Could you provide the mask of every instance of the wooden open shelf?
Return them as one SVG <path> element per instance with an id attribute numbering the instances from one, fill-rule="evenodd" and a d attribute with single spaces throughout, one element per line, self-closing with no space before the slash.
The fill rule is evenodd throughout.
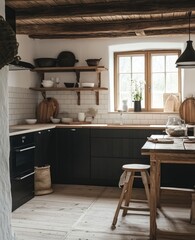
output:
<path id="1" fill-rule="evenodd" d="M 38 72 L 40 75 L 42 81 L 44 78 L 44 74 L 47 72 L 74 72 L 76 75 L 76 80 L 78 84 L 80 81 L 80 73 L 83 72 L 94 72 L 96 73 L 98 77 L 97 76 L 98 84 L 97 82 L 98 87 L 88 88 L 82 88 L 84 87 L 78 88 L 67 88 L 63 87 L 51 88 L 42 88 L 44 87 L 36 88 L 29 88 L 32 90 L 41 92 L 43 97 L 46 98 L 46 92 L 49 91 L 73 91 L 77 93 L 77 104 L 80 105 L 80 93 L 83 91 L 91 91 L 95 92 L 96 98 L 96 104 L 99 105 L 99 91 L 104 90 L 108 90 L 108 88 L 102 87 L 101 86 L 101 72 L 103 71 L 107 71 L 108 69 L 103 66 L 76 66 L 72 67 L 41 67 L 32 69 L 31 71 L 36 72 Z"/>
<path id="2" fill-rule="evenodd" d="M 71 88 L 59 87 L 55 88 L 51 87 L 52 88 L 45 88 L 41 87 L 39 88 L 29 88 L 32 90 L 41 92 L 44 98 L 46 98 L 46 92 L 49 91 L 73 91 L 77 93 L 77 104 L 80 105 L 80 92 L 85 91 L 91 91 L 95 92 L 96 98 L 96 105 L 99 105 L 99 91 L 106 90 L 108 90 L 108 88 L 102 87 L 98 88 L 100 87 L 86 88 Z"/>
<path id="3" fill-rule="evenodd" d="M 75 66 L 73 67 L 38 67 L 31 70 L 31 71 L 36 72 L 43 72 L 41 73 L 48 72 L 77 72 L 75 71 L 83 72 L 87 72 L 91 71 L 98 72 L 109 70 L 103 66 Z"/>

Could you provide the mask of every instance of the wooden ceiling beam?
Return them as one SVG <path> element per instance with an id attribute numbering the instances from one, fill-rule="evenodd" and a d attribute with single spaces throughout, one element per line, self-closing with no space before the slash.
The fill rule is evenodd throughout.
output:
<path id="1" fill-rule="evenodd" d="M 175 35 L 184 35 L 185 33 L 186 37 L 186 41 L 188 40 L 188 36 L 189 30 L 186 28 L 177 28 L 173 29 L 162 29 L 150 30 L 146 30 L 145 33 L 147 36 L 160 35 L 170 35 L 168 36 Z M 190 31 L 192 33 L 190 34 L 195 34 L 195 27 L 192 27 Z"/>
<path id="2" fill-rule="evenodd" d="M 125 37 L 131 37 L 136 36 L 136 34 L 132 32 L 120 32 L 116 33 L 110 32 L 108 33 L 100 33 L 82 34 L 65 34 L 61 33 L 57 34 L 54 35 L 49 33 L 47 34 L 37 34 L 29 35 L 30 38 L 43 39 L 71 39 L 88 38 L 108 38 Z"/>
<path id="3" fill-rule="evenodd" d="M 108 33 L 102 33 L 82 34 L 78 34 L 80 33 L 74 34 L 67 34 L 59 33 L 54 35 L 50 33 L 44 34 L 35 34 L 29 35 L 30 38 L 43 39 L 70 39 L 89 38 L 106 38 L 125 37 L 131 37 L 131 38 L 136 36 L 137 37 L 135 33 L 131 32 L 119 32 L 115 33 L 111 32 L 106 32 Z M 181 35 L 186 34 L 186 36 L 188 35 L 188 31 L 186 28 L 182 28 L 180 29 L 174 29 L 150 30 L 144 31 L 145 35 L 145 37 L 154 36 L 152 37 L 161 36 L 165 36 L 170 35 L 174 36 L 177 35 Z M 195 28 L 192 28 L 191 31 L 192 34 L 195 34 Z M 140 37 L 143 37 L 143 35 L 140 35 Z M 187 40 L 189 38 L 186 38 L 186 42 Z"/>
<path id="4" fill-rule="evenodd" d="M 195 10 L 194 0 L 164 0 L 160 1 L 152 0 L 137 0 L 135 1 L 120 1 L 106 2 L 78 4 L 68 4 L 66 5 L 42 7 L 39 4 L 37 7 L 25 8 L 16 10 L 16 18 L 20 20 L 32 20 L 38 18 L 43 18 L 41 19 L 48 18 L 57 17 L 61 18 L 76 17 L 92 17 L 99 16 L 97 17 L 106 16 L 122 15 L 137 14 L 148 14 L 161 13 L 189 11 Z"/>
<path id="5" fill-rule="evenodd" d="M 148 29 L 152 29 L 175 28 L 188 27 L 188 19 L 179 18 L 175 19 L 155 18 L 157 19 L 137 20 L 114 21 L 110 22 L 92 23 L 79 24 L 77 23 L 67 23 L 45 24 L 17 24 L 16 34 L 27 34 L 31 31 L 31 34 L 35 34 L 39 32 L 42 33 L 46 33 L 51 32 L 57 35 L 59 32 L 73 34 L 76 32 L 79 33 L 86 33 L 109 32 L 128 32 L 133 31 L 131 32 L 138 31 L 144 31 Z M 192 18 L 191 23 L 192 25 L 193 23 Z"/>

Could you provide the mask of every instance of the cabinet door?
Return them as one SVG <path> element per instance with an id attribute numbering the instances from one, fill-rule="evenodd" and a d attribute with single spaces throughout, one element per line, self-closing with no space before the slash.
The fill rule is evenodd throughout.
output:
<path id="1" fill-rule="evenodd" d="M 93 184 L 113 185 L 117 185 L 121 174 L 122 174 L 122 165 L 127 164 L 136 163 L 145 164 L 149 164 L 149 157 L 141 155 L 141 149 L 146 141 L 148 136 L 161 133 L 161 131 L 157 130 L 131 129 L 92 129 L 91 132 L 91 176 Z M 140 182 L 139 180 L 135 182 L 135 186 L 140 186 Z"/>
<path id="2" fill-rule="evenodd" d="M 35 165 L 38 166 L 42 166 L 46 165 L 51 164 L 51 163 L 55 157 L 55 130 L 53 129 L 49 129 L 47 130 L 39 131 L 35 133 L 35 143 L 36 147 L 35 154 Z"/>
<path id="3" fill-rule="evenodd" d="M 113 186 L 117 186 L 119 181 L 119 179 L 123 171 L 122 172 L 122 167 L 126 162 L 127 164 L 126 159 L 120 158 L 116 158 L 102 157 L 100 158 L 96 157 L 92 157 L 91 160 L 91 180 L 92 184 L 98 185 Z"/>
<path id="4" fill-rule="evenodd" d="M 70 129 L 66 129 L 65 128 L 61 129 L 56 129 L 56 154 L 56 183 L 71 183 L 72 179 L 72 175 L 73 167 L 71 159 L 72 146 L 72 142 L 71 133 Z"/>
<path id="5" fill-rule="evenodd" d="M 72 137 L 72 142 L 73 140 L 72 148 L 73 146 L 72 152 L 73 172 L 73 178 L 75 183 L 88 183 L 90 178 L 90 129 L 74 129 L 74 132 L 72 128 L 72 133 L 71 131 Z"/>
<path id="6" fill-rule="evenodd" d="M 57 129 L 57 162 L 58 168 L 57 166 L 58 182 L 61 183 L 88 183 L 90 176 L 90 137 L 89 139 L 90 133 L 90 129 L 81 129 L 70 128 L 66 129 Z"/>

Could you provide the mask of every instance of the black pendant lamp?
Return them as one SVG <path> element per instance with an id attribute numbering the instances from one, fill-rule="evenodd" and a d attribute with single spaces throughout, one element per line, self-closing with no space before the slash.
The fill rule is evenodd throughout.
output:
<path id="1" fill-rule="evenodd" d="M 188 13 L 189 19 L 189 40 L 187 41 L 187 45 L 185 50 L 180 56 L 177 60 L 176 63 L 176 67 L 181 68 L 195 68 L 195 51 L 192 44 L 193 43 L 190 39 L 190 24 L 191 12 Z"/>

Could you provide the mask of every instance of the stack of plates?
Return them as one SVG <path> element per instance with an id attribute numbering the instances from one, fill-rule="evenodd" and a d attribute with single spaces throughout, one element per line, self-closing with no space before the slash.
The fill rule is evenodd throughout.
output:
<path id="1" fill-rule="evenodd" d="M 90 88 L 94 87 L 94 83 L 81 83 L 81 86 L 84 87 L 92 87 Z"/>

